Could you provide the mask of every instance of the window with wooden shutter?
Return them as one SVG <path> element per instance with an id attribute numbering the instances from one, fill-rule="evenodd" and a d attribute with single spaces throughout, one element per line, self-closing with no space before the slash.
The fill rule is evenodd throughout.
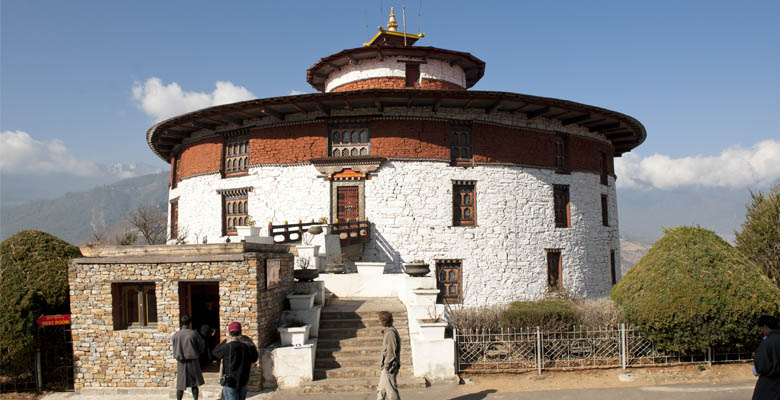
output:
<path id="1" fill-rule="evenodd" d="M 406 80 L 404 85 L 408 88 L 416 88 L 420 87 L 420 63 L 406 63 L 405 76 Z"/>
<path id="2" fill-rule="evenodd" d="M 342 126 L 331 128 L 330 133 L 330 144 L 331 148 L 329 153 L 331 157 L 338 158 L 361 156 L 365 156 L 370 155 L 370 136 L 368 126 L 358 125 L 351 125 L 349 126 Z"/>
<path id="3" fill-rule="evenodd" d="M 476 225 L 476 181 L 453 181 L 453 226 L 472 226 Z"/>
<path id="4" fill-rule="evenodd" d="M 464 125 L 456 125 L 450 127 L 451 165 L 471 165 L 473 152 L 472 151 L 472 140 L 471 127 Z"/>
<path id="5" fill-rule="evenodd" d="M 244 188 L 220 190 L 218 192 L 222 197 L 222 218 L 223 236 L 237 235 L 236 226 L 246 226 L 249 217 L 248 208 L 248 192 L 252 190 L 251 186 Z"/>
<path id="6" fill-rule="evenodd" d="M 170 185 L 171 189 L 175 189 L 180 179 L 179 164 L 180 166 L 180 154 L 176 154 L 171 157 L 171 172 Z"/>
<path id="7" fill-rule="evenodd" d="M 120 282 L 111 284 L 112 292 L 112 315 L 114 319 L 113 324 L 115 330 L 124 329 L 135 327 L 145 327 L 156 326 L 158 321 L 157 310 L 157 301 L 155 289 L 155 284 L 152 282 L 145 282 L 123 283 Z"/>
<path id="8" fill-rule="evenodd" d="M 226 177 L 230 176 L 243 175 L 248 173 L 250 146 L 249 148 L 249 138 L 248 133 L 236 136 L 230 136 L 226 137 L 223 147 L 223 170 Z"/>
<path id="9" fill-rule="evenodd" d="M 564 133 L 556 133 L 554 140 L 555 152 L 554 158 L 555 156 L 554 162 L 556 169 L 556 173 L 569 173 L 568 156 L 568 134 Z"/>
<path id="10" fill-rule="evenodd" d="M 603 185 L 608 185 L 608 159 L 606 153 L 602 151 L 601 153 L 600 151 L 600 183 Z"/>
<path id="11" fill-rule="evenodd" d="M 571 226 L 570 219 L 569 185 L 553 185 L 554 197 L 554 204 L 555 224 L 557 228 L 567 228 Z"/>
<path id="12" fill-rule="evenodd" d="M 562 288 L 562 255 L 560 249 L 546 249 L 547 268 L 548 286 L 549 288 L 558 290 Z"/>
<path id="13" fill-rule="evenodd" d="M 437 284 L 439 291 L 437 298 L 437 304 L 443 304 L 445 303 L 452 304 L 462 303 L 462 260 L 449 259 L 445 260 L 435 260 L 435 264 Z"/>

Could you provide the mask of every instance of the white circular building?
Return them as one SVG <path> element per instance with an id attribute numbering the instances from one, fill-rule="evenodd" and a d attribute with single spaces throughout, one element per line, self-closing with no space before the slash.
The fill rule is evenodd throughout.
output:
<path id="1" fill-rule="evenodd" d="M 260 99 L 207 108 L 162 121 L 147 131 L 148 144 L 157 155 L 171 163 L 170 234 L 191 243 L 235 241 L 236 227 L 251 217 L 259 226 L 293 224 L 327 217 L 330 222 L 357 224 L 367 227 L 355 259 L 387 262 L 391 271 L 401 271 L 401 263 L 419 259 L 429 262 L 447 302 L 480 305 L 535 298 L 560 287 L 580 296 L 604 296 L 619 277 L 619 239 L 613 159 L 641 144 L 647 133 L 636 119 L 613 111 L 569 101 L 505 92 L 467 90 L 483 76 L 486 63 L 468 53 L 413 45 L 423 36 L 396 32 L 392 22 L 369 42 L 321 59 L 307 71 L 307 81 L 321 93 Z"/>

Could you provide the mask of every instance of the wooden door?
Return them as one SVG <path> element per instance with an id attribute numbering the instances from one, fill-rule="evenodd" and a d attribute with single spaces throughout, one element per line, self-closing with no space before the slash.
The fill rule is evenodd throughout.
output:
<path id="1" fill-rule="evenodd" d="M 437 303 L 441 304 L 445 301 L 450 304 L 458 303 L 462 303 L 462 292 L 461 288 L 462 272 L 462 264 L 461 260 L 436 260 L 436 269 L 437 287 L 439 291 L 437 298 Z"/>
<path id="2" fill-rule="evenodd" d="M 342 186 L 337 188 L 337 214 L 338 222 L 356 221 L 360 218 L 359 199 L 359 186 Z"/>
<path id="3" fill-rule="evenodd" d="M 189 282 L 179 282 L 179 312 L 180 310 L 179 318 L 185 314 L 192 316 L 192 304 L 191 300 L 192 286 Z M 179 322 L 177 320 L 177 327 L 179 326 Z"/>

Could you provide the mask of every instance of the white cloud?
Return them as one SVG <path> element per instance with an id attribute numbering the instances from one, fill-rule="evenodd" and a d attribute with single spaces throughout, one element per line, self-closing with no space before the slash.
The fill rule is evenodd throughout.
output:
<path id="1" fill-rule="evenodd" d="M 56 139 L 46 142 L 36 140 L 25 131 L 1 131 L 0 136 L 0 169 L 5 173 L 16 173 L 20 174 L 29 173 L 37 174 L 58 173 L 66 173 L 81 176 L 93 176 L 98 174 L 97 165 L 93 162 L 80 160 L 74 156 L 61 140 Z"/>
<path id="2" fill-rule="evenodd" d="M 210 93 L 184 91 L 175 81 L 165 86 L 159 78 L 153 77 L 148 79 L 143 83 L 135 82 L 132 89 L 132 96 L 144 113 L 153 117 L 158 121 L 180 114 L 212 106 L 237 102 L 256 98 L 256 96 L 247 89 L 227 81 L 217 81 L 215 90 Z"/>
<path id="3" fill-rule="evenodd" d="M 292 90 L 291 90 L 289 94 L 290 96 L 295 95 L 307 94 L 308 92 L 296 90 L 294 89 Z"/>
<path id="4" fill-rule="evenodd" d="M 780 140 L 769 139 L 760 142 L 749 148 L 734 146 L 726 149 L 718 156 L 696 156 L 673 159 L 660 153 L 643 158 L 635 153 L 629 153 L 615 159 L 615 168 L 618 179 L 617 183 L 620 188 L 659 189 L 672 189 L 684 186 L 743 188 L 747 186 L 766 186 L 780 180 Z"/>

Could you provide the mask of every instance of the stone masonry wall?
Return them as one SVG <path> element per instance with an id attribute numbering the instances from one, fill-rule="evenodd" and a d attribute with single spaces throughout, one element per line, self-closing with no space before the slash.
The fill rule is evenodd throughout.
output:
<path id="1" fill-rule="evenodd" d="M 218 282 L 220 325 L 223 329 L 233 320 L 241 322 L 244 333 L 253 339 L 260 348 L 273 339 L 286 292 L 292 288 L 292 256 L 287 253 L 247 253 L 245 258 L 242 254 L 237 255 L 240 259 L 229 261 L 156 262 L 152 263 L 123 262 L 121 257 L 113 260 L 104 258 L 94 263 L 85 258 L 72 261 L 69 266 L 69 277 L 76 390 L 87 387 L 167 387 L 175 381 L 176 363 L 172 356 L 171 335 L 179 329 L 179 282 Z M 113 323 L 111 283 L 154 282 L 157 301 L 158 324 L 152 327 L 120 329 L 114 330 Z M 282 258 L 282 285 L 268 291 L 265 287 L 265 258 Z M 255 370 L 249 383 L 254 390 L 259 390 L 261 371 Z"/>
<path id="2" fill-rule="evenodd" d="M 379 78 L 369 78 L 361 80 L 349 82 L 334 88 L 330 92 L 342 92 L 367 89 L 383 88 L 384 89 L 412 89 L 406 86 L 406 79 L 403 77 L 383 77 Z M 413 89 L 430 90 L 447 90 L 462 91 L 466 89 L 453 83 L 441 80 L 429 79 L 424 78 L 420 80 L 420 86 Z"/>

